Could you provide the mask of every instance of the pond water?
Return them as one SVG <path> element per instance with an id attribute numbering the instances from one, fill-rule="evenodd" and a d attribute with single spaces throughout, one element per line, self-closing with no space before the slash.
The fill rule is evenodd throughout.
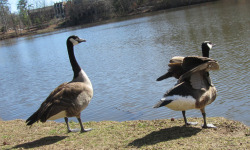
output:
<path id="1" fill-rule="evenodd" d="M 203 4 L 157 12 L 130 17 L 91 27 L 78 27 L 52 33 L 0 41 L 0 68 L 1 72 L 0 81 L 0 118 L 4 120 L 27 119 L 32 113 L 36 111 L 52 90 L 60 84 L 71 80 L 73 76 L 66 49 L 66 42 L 67 37 L 74 34 L 88 41 L 75 47 L 76 57 L 80 65 L 88 75 L 93 85 L 94 91 L 94 96 L 90 104 L 81 114 L 83 121 L 92 121 L 113 120 L 117 121 L 132 120 L 147 120 L 169 118 L 182 118 L 182 113 L 165 108 L 153 109 L 154 104 L 158 102 L 166 91 L 176 83 L 176 79 L 171 78 L 157 83 L 156 78 L 166 72 L 169 59 L 175 56 L 201 55 L 201 43 L 206 40 L 211 41 L 217 45 L 211 51 L 210 56 L 220 62 L 220 70 L 211 72 L 211 78 L 218 91 L 218 96 L 214 102 L 206 107 L 207 117 L 214 117 L 221 116 L 231 119 L 238 120 L 250 125 L 249 111 L 250 107 L 249 93 L 250 33 L 250 0 L 222 0 Z M 186 113 L 187 117 L 202 117 L 200 110 L 191 110 Z M 60 119 L 56 121 L 64 121 Z"/>

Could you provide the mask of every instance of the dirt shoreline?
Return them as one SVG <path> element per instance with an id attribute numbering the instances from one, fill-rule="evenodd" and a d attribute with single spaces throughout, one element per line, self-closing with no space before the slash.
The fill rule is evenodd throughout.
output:
<path id="1" fill-rule="evenodd" d="M 65 123 L 59 123 L 52 121 L 44 123 L 36 123 L 31 127 L 27 127 L 24 120 L 0 121 L 0 149 L 79 149 L 249 149 L 250 145 L 250 132 L 249 127 L 240 122 L 226 119 L 222 117 L 215 117 L 213 118 L 207 118 L 207 121 L 217 126 L 217 129 L 202 129 L 201 125 L 203 121 L 202 118 L 188 118 L 189 121 L 197 121 L 200 125 L 187 127 L 183 126 L 183 119 L 176 119 L 172 122 L 170 119 L 158 120 L 139 120 L 118 122 L 116 121 L 84 122 L 83 125 L 87 128 L 93 128 L 93 131 L 82 133 L 67 133 L 66 127 Z M 70 122 L 70 126 L 73 128 L 79 128 L 79 124 L 75 122 Z"/>

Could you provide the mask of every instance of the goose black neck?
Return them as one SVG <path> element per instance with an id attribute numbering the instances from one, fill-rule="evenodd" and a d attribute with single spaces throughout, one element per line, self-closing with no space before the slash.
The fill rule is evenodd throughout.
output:
<path id="1" fill-rule="evenodd" d="M 203 57 L 209 57 L 209 51 L 210 49 L 208 47 L 202 46 L 202 53 Z"/>
<path id="2" fill-rule="evenodd" d="M 67 45 L 68 53 L 69 57 L 73 72 L 74 72 L 74 77 L 75 79 L 78 75 L 81 69 L 77 61 L 76 60 L 74 53 L 73 44 L 69 41 L 67 41 Z"/>

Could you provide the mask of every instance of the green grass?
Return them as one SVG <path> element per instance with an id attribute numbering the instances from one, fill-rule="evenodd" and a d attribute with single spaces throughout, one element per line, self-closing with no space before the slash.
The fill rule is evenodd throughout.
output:
<path id="1" fill-rule="evenodd" d="M 239 122 L 225 119 L 220 117 L 214 118 L 207 118 L 208 123 L 212 123 L 218 127 L 217 129 L 201 129 L 202 118 L 188 118 L 189 121 L 198 121 L 199 125 L 196 126 L 184 127 L 182 119 L 176 119 L 175 121 L 165 120 L 161 120 L 143 121 L 145 120 L 117 122 L 115 121 L 89 122 L 83 123 L 86 128 L 93 128 L 92 131 L 84 133 L 67 133 L 67 131 L 65 123 L 48 122 L 44 123 L 36 123 L 31 128 L 26 126 L 24 120 L 0 121 L 0 149 L 25 149 L 29 148 L 34 149 L 138 149 L 136 148 L 145 149 L 247 149 L 250 147 L 249 132 L 249 127 Z M 71 128 L 79 128 L 79 124 L 75 122 L 70 122 Z"/>

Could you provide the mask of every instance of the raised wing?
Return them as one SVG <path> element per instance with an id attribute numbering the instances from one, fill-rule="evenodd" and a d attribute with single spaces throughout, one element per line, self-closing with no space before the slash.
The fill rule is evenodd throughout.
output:
<path id="1" fill-rule="evenodd" d="M 210 60 L 197 66 L 183 74 L 179 79 L 178 82 L 179 83 L 183 82 L 185 80 L 190 80 L 191 84 L 195 89 L 199 89 L 201 87 L 205 87 L 202 85 L 204 85 L 206 81 L 204 81 L 209 79 L 204 79 L 208 77 L 207 74 L 208 71 L 213 70 L 218 70 L 219 68 L 219 63 L 218 65 L 217 61 L 210 59 Z M 209 82 L 208 80 L 207 82 Z"/>
<path id="2" fill-rule="evenodd" d="M 174 63 L 182 63 L 184 58 L 186 57 L 180 56 L 175 56 L 171 58 L 169 62 L 169 64 Z"/>
<path id="3" fill-rule="evenodd" d="M 182 67 L 185 72 L 186 72 L 196 67 L 209 61 L 215 61 L 212 59 L 207 57 L 195 56 L 187 56 L 189 57 L 185 57 L 183 60 Z"/>

